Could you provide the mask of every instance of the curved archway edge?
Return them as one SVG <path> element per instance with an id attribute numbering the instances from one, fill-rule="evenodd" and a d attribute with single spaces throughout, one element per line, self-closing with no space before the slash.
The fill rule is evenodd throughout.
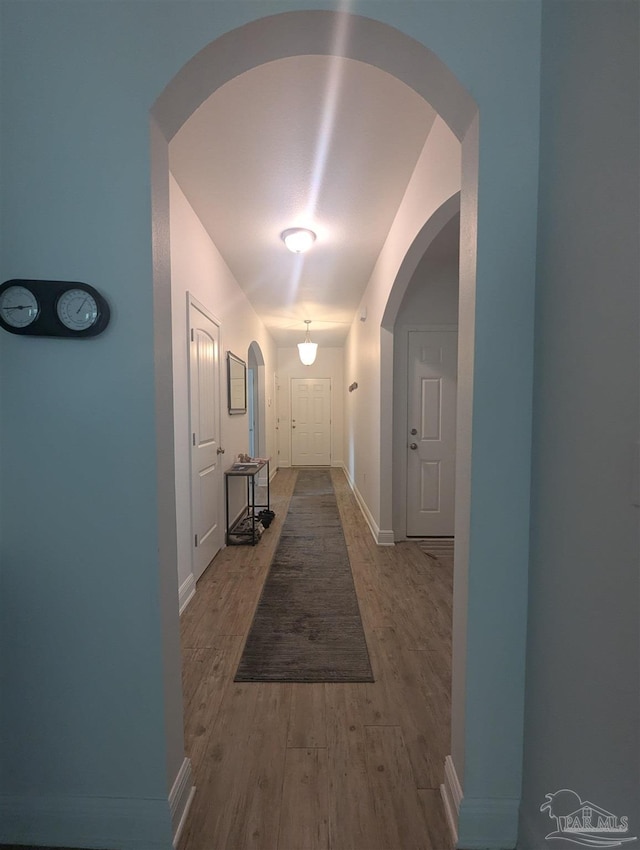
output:
<path id="1" fill-rule="evenodd" d="M 256 367 L 256 371 L 255 380 L 257 380 L 257 408 L 254 408 L 255 423 L 257 440 L 255 440 L 255 454 L 258 456 L 266 456 L 267 452 L 266 443 L 266 390 L 265 359 L 261 348 L 258 342 L 254 340 L 250 344 L 248 350 L 248 365 L 251 366 L 252 359 Z M 260 483 L 265 484 L 266 480 Z"/>
<path id="2" fill-rule="evenodd" d="M 477 111 L 477 104 L 455 76 L 437 56 L 422 44 L 388 25 L 372 19 L 343 12 L 311 10 L 286 12 L 254 21 L 227 33 L 205 47 L 188 62 L 167 86 L 152 108 L 152 113 L 166 139 L 170 141 L 195 110 L 218 88 L 242 73 L 265 63 L 292 56 L 307 55 L 340 55 L 376 66 L 404 82 L 427 100 L 448 125 L 459 140 L 463 139 Z M 347 36 L 337 38 L 338 32 Z"/>
<path id="3" fill-rule="evenodd" d="M 253 21 L 223 35 L 199 51 L 168 84 L 151 109 L 155 313 L 157 381 L 157 397 L 164 405 L 158 407 L 158 453 L 165 458 L 172 453 L 173 432 L 167 414 L 167 400 L 171 398 L 171 370 L 166 368 L 167 354 L 163 338 L 170 339 L 170 284 L 168 238 L 169 229 L 168 144 L 190 116 L 213 92 L 238 75 L 268 62 L 299 55 L 337 55 L 370 64 L 396 77 L 429 102 L 458 139 L 475 150 L 467 157 L 468 173 L 467 185 L 477 184 L 477 105 L 466 89 L 440 59 L 423 44 L 387 24 L 345 12 L 307 10 L 286 12 Z M 381 386 L 389 387 L 385 351 L 389 351 L 389 322 L 391 327 L 420 251 L 438 232 L 438 222 L 445 219 L 460 202 L 459 195 L 446 202 L 425 224 L 405 257 L 390 293 L 381 328 L 380 369 Z M 454 686 L 454 701 L 458 700 L 460 721 L 454 723 L 452 750 L 459 776 L 464 773 L 464 682 L 461 689 Z M 386 434 L 381 421 L 381 480 L 386 475 L 382 464 L 391 462 L 391 429 Z M 169 497 L 160 501 L 160 528 L 171 527 Z M 458 666 L 463 679 L 466 662 L 466 643 L 463 632 L 456 643 L 460 658 Z M 161 570 L 169 570 L 171 541 L 167 539 L 167 547 L 161 539 Z M 468 218 L 475 235 L 475 204 L 467 205 Z M 383 529 L 386 507 L 380 504 L 380 518 Z M 475 265 L 471 285 L 475 290 Z M 173 759 L 178 759 L 174 741 Z M 169 483 L 170 475 L 162 476 Z M 466 620 L 466 611 L 459 614 Z"/>
<path id="4" fill-rule="evenodd" d="M 421 261 L 440 232 L 460 211 L 460 192 L 456 192 L 433 213 L 416 236 L 407 252 L 395 279 L 381 323 L 381 346 L 392 347 L 388 357 L 384 358 L 390 365 L 391 378 L 395 384 L 401 372 L 395 363 L 394 350 L 395 323 L 407 290 Z M 405 538 L 404 530 L 406 526 L 406 504 L 404 495 L 406 491 L 406 465 L 403 461 L 406 451 L 400 452 L 401 434 L 405 434 L 406 424 L 406 408 L 404 414 L 394 408 L 391 424 L 392 438 L 391 499 L 392 504 L 394 536 L 401 539 Z"/>
<path id="5" fill-rule="evenodd" d="M 259 343 L 254 340 L 251 343 L 249 347 L 249 351 L 253 353 L 257 366 L 264 366 L 265 362 L 261 347 L 260 347 Z"/>
<path id="6" fill-rule="evenodd" d="M 392 331 L 404 296 L 413 275 L 420 261 L 433 241 L 443 228 L 460 210 L 460 192 L 457 192 L 441 205 L 425 223 L 415 238 L 405 256 L 392 287 L 382 319 L 381 326 L 386 329 Z"/>

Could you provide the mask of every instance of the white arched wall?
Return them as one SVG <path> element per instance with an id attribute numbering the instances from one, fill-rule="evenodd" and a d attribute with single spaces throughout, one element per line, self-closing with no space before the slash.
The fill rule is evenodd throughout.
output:
<path id="1" fill-rule="evenodd" d="M 438 115 L 428 135 L 384 244 L 376 262 L 361 302 L 361 308 L 352 322 L 346 346 L 348 359 L 354 362 L 350 379 L 359 383 L 358 394 L 351 404 L 352 417 L 349 425 L 354 459 L 347 471 L 367 517 L 376 541 L 381 544 L 392 545 L 394 540 L 391 505 L 391 490 L 381 484 L 392 479 L 392 341 L 387 351 L 388 341 L 385 337 L 385 316 L 394 315 L 405 289 L 397 280 L 413 241 L 425 224 L 452 195 L 459 193 L 461 177 L 461 144 L 442 118 Z M 366 309 L 366 322 L 358 321 L 362 309 Z M 379 416 L 371 417 L 370 410 L 380 411 Z"/>
<path id="2" fill-rule="evenodd" d="M 435 179 L 436 190 L 431 197 L 441 199 L 430 209 L 423 209 L 423 221 L 460 184 L 458 151 L 451 141 L 457 137 L 468 148 L 466 181 L 475 199 L 477 179 L 477 134 L 470 132 L 478 111 L 472 99 L 439 59 L 422 45 L 375 21 L 331 12 L 294 12 L 259 21 L 228 33 L 204 49 L 187 64 L 158 99 L 153 111 L 167 143 L 197 107 L 215 90 L 237 74 L 266 62 L 292 55 L 343 52 L 346 56 L 378 66 L 411 86 L 436 108 L 440 116 L 427 140 L 423 157 L 425 163 L 429 161 L 428 149 L 434 144 L 440 158 L 451 161 L 440 170 L 442 174 L 454 175 L 449 183 Z M 378 351 L 373 347 L 368 358 L 380 390 L 375 408 L 380 411 L 380 451 L 377 464 L 371 466 L 374 489 L 381 493 L 380 480 L 391 480 L 392 434 L 392 336 L 383 326 Z M 458 623 L 457 645 L 460 656 L 458 684 L 455 688 L 453 759 L 454 768 L 464 785 L 465 730 L 464 726 L 466 625 Z M 391 529 L 391 499 L 381 497 L 379 504 L 367 505 L 366 497 L 361 503 L 370 520 Z M 461 284 L 469 294 L 461 306 L 467 310 L 467 324 L 473 324 L 474 262 L 463 264 Z M 411 184 L 393 227 L 399 230 L 414 218 L 414 208 L 423 204 L 419 191 L 411 198 Z M 476 230 L 476 207 L 468 203 L 463 209 L 461 227 L 467 232 L 469 244 L 473 244 Z M 383 252 L 373 276 L 383 277 L 394 264 L 398 245 L 391 251 Z M 401 299 L 409 278 L 391 288 L 392 304 L 382 306 L 388 319 L 394 313 L 395 299 Z M 516 809 L 507 815 L 511 826 L 499 825 L 504 831 L 515 830 L 518 789 L 514 785 L 512 791 Z M 467 508 L 459 511 L 461 517 L 468 519 L 469 486 L 459 489 L 461 501 L 467 500 Z M 470 348 L 469 381 L 461 385 L 471 394 L 472 352 Z M 348 37 L 338 42 L 335 34 L 348 31 Z M 457 607 L 464 606 L 466 586 Z M 458 551 L 459 557 L 467 554 L 463 545 Z M 457 827 L 458 810 L 451 812 Z M 461 533 L 468 537 L 467 526 Z"/>
<path id="3" fill-rule="evenodd" d="M 440 113 L 424 147 L 422 167 L 435 172 L 431 208 L 422 210 L 422 223 L 462 187 L 461 226 L 461 310 L 460 331 L 468 342 L 461 350 L 463 421 L 468 422 L 467 433 L 459 434 L 464 483 L 459 489 L 458 536 L 469 541 L 471 437 L 473 385 L 477 211 L 476 201 L 479 168 L 477 107 L 471 97 L 439 59 L 424 46 L 376 21 L 335 12 L 298 12 L 262 19 L 226 34 L 196 55 L 169 84 L 152 110 L 167 143 L 205 98 L 232 77 L 264 62 L 306 53 L 343 55 L 381 67 L 414 88 Z M 452 758 L 448 766 L 450 815 L 462 837 L 476 835 L 515 841 L 521 772 L 523 676 L 511 683 L 498 670 L 493 679 L 492 699 L 483 692 L 470 693 L 467 687 L 467 583 L 469 547 L 462 544 L 457 551 L 461 563 L 454 642 L 454 665 Z M 380 542 L 393 542 L 390 488 L 381 487 L 381 480 L 391 480 L 392 432 L 392 335 L 377 316 L 390 320 L 407 284 L 395 271 L 404 266 L 403 257 L 417 233 L 415 208 L 422 203 L 419 190 L 412 195 L 411 182 L 392 228 L 406 233 L 388 250 L 383 249 L 365 297 L 377 299 L 372 317 L 379 322 L 381 338 L 353 356 L 353 338 L 346 348 L 347 369 L 355 361 L 359 374 L 353 377 L 369 387 L 369 398 L 380 412 L 378 457 L 369 457 L 372 497 L 359 500 Z M 505 736 L 487 753 L 484 729 L 471 732 L 465 718 L 493 714 L 496 704 L 504 719 Z M 493 637 L 512 648 L 513 665 L 524 665 L 524 618 L 511 632 L 493 628 Z M 526 597 L 526 554 L 518 572 L 516 607 L 523 610 Z M 518 482 L 528 492 L 529 422 L 524 432 L 526 480 Z M 445 159 L 438 173 L 430 147 Z M 486 609 L 480 609 L 477 626 L 481 629 L 486 625 Z M 454 789 L 460 780 L 466 797 L 460 802 Z M 526 553 L 526 539 L 518 540 L 520 551 Z M 341 28 L 349 38 L 335 39 Z M 524 376 L 525 386 L 531 379 L 530 373 Z M 346 446 L 347 459 L 353 447 Z"/>
<path id="4" fill-rule="evenodd" d="M 406 523 L 401 530 L 395 526 L 398 515 L 398 505 L 406 501 L 406 466 L 399 454 L 400 441 L 396 432 L 398 428 L 398 415 L 394 402 L 398 397 L 397 366 L 393 352 L 396 320 L 402 305 L 402 301 L 417 269 L 432 243 L 442 230 L 460 210 L 460 193 L 458 192 L 442 204 L 423 226 L 411 245 L 400 268 L 392 289 L 382 321 L 381 336 L 381 348 L 385 346 L 381 360 L 385 365 L 385 379 L 389 368 L 391 372 L 391 379 L 381 380 L 381 420 L 387 418 L 387 412 L 390 408 L 392 418 L 391 425 L 392 437 L 391 456 L 391 464 L 386 451 L 381 451 L 381 475 L 392 482 L 391 491 L 383 490 L 381 501 L 385 501 L 385 509 L 391 508 L 393 521 L 394 536 L 396 540 L 406 538 L 404 531 Z M 392 348 L 392 357 L 386 356 L 386 347 L 390 341 Z M 403 506 L 401 512 L 406 522 L 406 510 Z M 401 456 L 406 457 L 406 441 Z M 386 437 L 388 424 L 382 430 Z M 405 435 L 406 427 L 401 427 L 401 433 Z M 403 408 L 406 412 L 406 399 Z"/>
<path id="5" fill-rule="evenodd" d="M 473 382 L 473 333 L 475 294 L 474 290 L 475 276 L 473 246 L 467 246 L 466 258 L 460 256 L 458 332 L 458 382 L 456 432 L 456 488 L 455 529 L 456 551 L 454 568 L 451 729 L 451 757 L 445 766 L 444 797 L 454 818 L 457 806 L 454 774 L 464 787 L 466 686 L 467 660 L 467 614 L 471 494 L 472 404 Z M 393 482 L 393 487 L 382 491 L 381 511 L 390 511 L 393 518 L 395 501 L 406 498 L 400 488 L 407 483 L 402 473 L 395 443 L 388 444 L 388 436 L 394 437 L 393 405 L 391 399 L 398 395 L 394 383 L 394 326 L 405 293 L 420 261 L 435 238 L 461 207 L 461 193 L 457 192 L 444 202 L 425 223 L 408 250 L 394 282 L 380 330 L 381 340 L 381 474 Z M 475 220 L 461 222 L 461 237 L 464 226 L 467 234 L 475 229 Z"/>

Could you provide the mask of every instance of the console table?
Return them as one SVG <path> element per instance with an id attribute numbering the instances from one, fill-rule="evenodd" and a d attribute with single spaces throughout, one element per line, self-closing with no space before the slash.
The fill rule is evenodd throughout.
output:
<path id="1" fill-rule="evenodd" d="M 246 537 L 246 542 L 255 545 L 259 539 L 256 532 L 256 525 L 258 521 L 257 512 L 260 509 L 270 510 L 270 489 L 269 459 L 248 463 L 235 463 L 224 472 L 225 486 L 225 503 L 226 529 L 225 542 L 231 546 L 230 536 L 239 537 L 242 543 Z M 245 478 L 247 503 L 244 512 L 230 526 L 229 503 L 229 481 L 233 478 Z M 256 476 L 266 468 L 266 503 L 256 503 Z M 248 520 L 246 529 L 241 528 L 245 520 Z"/>

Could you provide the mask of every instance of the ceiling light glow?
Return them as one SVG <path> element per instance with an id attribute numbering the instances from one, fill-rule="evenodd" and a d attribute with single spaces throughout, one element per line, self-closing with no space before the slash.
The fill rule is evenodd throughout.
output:
<path id="1" fill-rule="evenodd" d="M 302 253 L 308 250 L 316 239 L 316 234 L 308 228 L 289 228 L 282 232 L 281 237 L 288 249 L 294 253 Z"/>

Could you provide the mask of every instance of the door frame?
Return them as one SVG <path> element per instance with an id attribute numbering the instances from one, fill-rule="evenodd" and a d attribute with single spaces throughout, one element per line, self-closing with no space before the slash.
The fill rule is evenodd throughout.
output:
<path id="1" fill-rule="evenodd" d="M 188 411 L 188 432 L 186 436 L 188 441 L 190 456 L 192 448 L 193 420 L 192 395 L 191 335 L 192 330 L 191 315 L 192 306 L 200 312 L 218 328 L 218 364 L 217 368 L 218 396 L 217 418 L 218 446 L 222 448 L 222 405 L 223 401 L 221 364 L 222 340 L 222 323 L 211 310 L 204 306 L 192 293 L 187 291 L 187 344 L 188 348 L 187 361 Z M 191 538 L 191 573 L 195 587 L 196 580 L 195 565 L 195 547 L 193 543 L 195 535 L 193 495 L 194 489 L 193 468 L 190 462 L 189 467 L 190 472 L 189 511 Z M 225 520 L 223 508 L 223 480 L 220 474 L 218 481 L 218 518 L 220 530 L 224 528 Z M 224 548 L 225 543 L 223 534 L 219 551 Z M 221 455 L 218 455 L 218 464 L 221 465 Z"/>
<path id="2" fill-rule="evenodd" d="M 288 431 L 289 453 L 289 465 L 294 468 L 293 455 L 293 437 L 292 433 L 293 411 L 293 380 L 327 380 L 329 383 L 329 413 L 330 417 L 329 426 L 329 462 L 328 467 L 331 468 L 333 456 L 333 421 L 334 417 L 333 402 L 333 379 L 329 376 L 315 376 L 312 378 L 308 378 L 299 375 L 295 376 L 291 376 L 289 380 L 289 426 Z"/>
<path id="3" fill-rule="evenodd" d="M 393 489 L 395 493 L 403 493 L 403 498 L 394 499 L 393 524 L 396 540 L 415 539 L 407 537 L 407 454 L 406 449 L 408 425 L 408 340 L 410 332 L 458 332 L 458 324 L 413 324 L 399 326 L 394 329 L 394 355 L 393 360 L 394 388 L 393 437 Z"/>

